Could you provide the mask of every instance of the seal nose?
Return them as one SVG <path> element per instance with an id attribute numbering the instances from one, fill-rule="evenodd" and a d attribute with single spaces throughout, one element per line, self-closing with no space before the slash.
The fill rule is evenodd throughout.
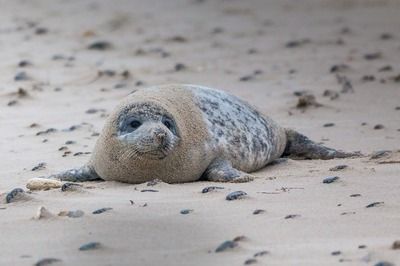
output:
<path id="1" fill-rule="evenodd" d="M 159 143 L 164 143 L 166 139 L 167 136 L 165 132 L 160 130 L 156 131 L 155 130 L 154 135 L 155 137 Z"/>

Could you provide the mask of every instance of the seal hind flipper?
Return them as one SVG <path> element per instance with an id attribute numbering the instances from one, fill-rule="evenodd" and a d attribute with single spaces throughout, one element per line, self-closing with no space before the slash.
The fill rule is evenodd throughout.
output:
<path id="1" fill-rule="evenodd" d="M 49 176 L 50 179 L 57 179 L 62 181 L 77 182 L 93 181 L 102 180 L 93 168 L 87 165 L 84 165 L 83 167 L 72 169 L 62 172 L 61 173 Z"/>
<path id="2" fill-rule="evenodd" d="M 340 158 L 357 157 L 361 156 L 361 152 L 345 152 L 326 147 L 320 144 L 316 143 L 305 136 L 295 131 L 290 129 L 286 129 L 287 143 L 282 157 L 287 157 L 295 159 L 318 159 L 327 160 L 336 158 Z"/>
<path id="3" fill-rule="evenodd" d="M 227 182 L 240 183 L 252 181 L 255 177 L 244 172 L 238 170 L 232 167 L 231 163 L 227 160 L 217 159 L 211 163 L 207 169 L 203 174 L 202 179 L 215 182 Z"/>

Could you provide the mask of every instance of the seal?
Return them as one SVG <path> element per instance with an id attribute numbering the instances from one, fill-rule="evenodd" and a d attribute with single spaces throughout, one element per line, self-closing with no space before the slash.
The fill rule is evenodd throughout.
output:
<path id="1" fill-rule="evenodd" d="M 137 90 L 126 97 L 109 116 L 94 148 L 91 158 L 87 164 L 77 169 L 72 169 L 49 177 L 67 181 L 110 180 L 131 183 L 141 183 L 156 179 L 169 183 L 191 182 L 199 179 L 220 182 L 247 182 L 254 178 L 250 173 L 262 168 L 274 160 L 283 156 L 299 159 L 327 159 L 357 156 L 359 153 L 346 153 L 317 144 L 298 132 L 290 129 L 285 129 L 244 101 L 223 91 L 196 85 L 163 85 Z"/>

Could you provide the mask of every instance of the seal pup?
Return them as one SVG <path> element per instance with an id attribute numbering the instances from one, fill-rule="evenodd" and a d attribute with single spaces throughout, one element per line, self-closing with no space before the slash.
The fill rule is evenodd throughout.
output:
<path id="1" fill-rule="evenodd" d="M 240 99 L 223 91 L 195 85 L 163 85 L 137 90 L 126 97 L 108 117 L 88 163 L 80 168 L 69 170 L 49 177 L 67 181 L 110 180 L 131 183 L 140 183 L 155 179 L 159 179 L 168 183 L 177 183 L 195 181 L 200 179 L 219 182 L 248 182 L 254 177 L 248 173 L 261 169 L 274 160 L 283 156 L 289 156 L 301 159 L 329 159 L 356 156 L 358 153 L 346 153 L 317 144 L 294 130 L 282 128 L 270 118 L 263 115 L 247 103 Z"/>

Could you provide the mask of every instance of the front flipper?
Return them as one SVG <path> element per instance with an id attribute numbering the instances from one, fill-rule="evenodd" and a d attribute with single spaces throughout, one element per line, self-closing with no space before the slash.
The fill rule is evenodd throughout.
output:
<path id="1" fill-rule="evenodd" d="M 203 178 L 210 181 L 219 182 L 229 182 L 240 183 L 252 181 L 255 177 L 253 176 L 233 168 L 230 162 L 225 160 L 216 160 L 210 164 L 207 169 L 203 175 Z"/>
<path id="2" fill-rule="evenodd" d="M 97 174 L 94 169 L 90 166 L 85 165 L 80 168 L 67 170 L 58 174 L 52 175 L 47 178 L 53 179 L 57 179 L 62 181 L 77 182 L 94 181 L 98 180 L 102 180 Z"/>

